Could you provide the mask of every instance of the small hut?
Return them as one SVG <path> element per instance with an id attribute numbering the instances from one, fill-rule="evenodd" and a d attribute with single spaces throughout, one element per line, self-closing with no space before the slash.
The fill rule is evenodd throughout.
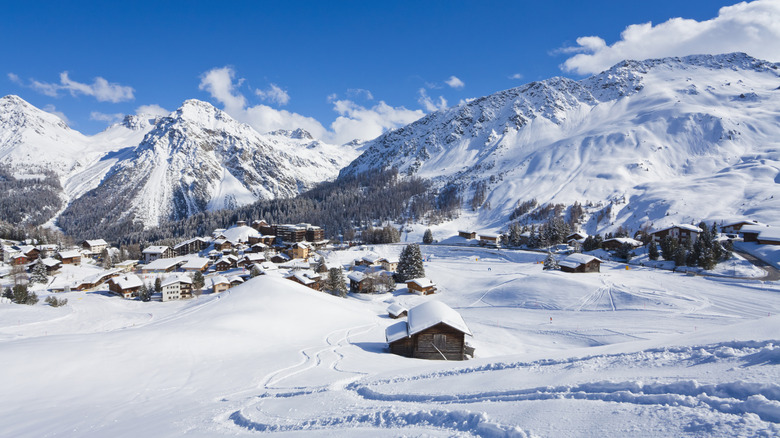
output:
<path id="1" fill-rule="evenodd" d="M 408 291 L 411 293 L 417 293 L 423 295 L 434 294 L 436 291 L 436 284 L 427 278 L 417 278 L 406 281 Z"/>
<path id="2" fill-rule="evenodd" d="M 558 262 L 559 265 L 562 272 L 578 273 L 595 272 L 600 272 L 600 266 L 601 260 L 594 256 L 576 253 L 568 256 Z"/>
<path id="3" fill-rule="evenodd" d="M 408 316 L 408 309 L 405 307 L 397 303 L 392 303 L 387 309 L 388 314 L 390 318 L 397 319 L 403 316 Z"/>
<path id="4" fill-rule="evenodd" d="M 473 348 L 466 346 L 465 335 L 472 335 L 459 313 L 440 301 L 429 301 L 408 310 L 408 320 L 395 323 L 386 329 L 386 339 L 392 353 L 408 357 L 439 360 L 467 360 L 467 352 L 473 353 Z"/>

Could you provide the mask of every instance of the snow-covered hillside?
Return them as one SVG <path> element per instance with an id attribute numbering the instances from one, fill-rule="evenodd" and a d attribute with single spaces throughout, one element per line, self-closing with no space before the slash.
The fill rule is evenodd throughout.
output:
<path id="1" fill-rule="evenodd" d="M 166 220 L 183 218 L 202 211 L 235 207 L 263 199 L 294 196 L 320 182 L 335 178 L 339 170 L 359 154 L 355 147 L 329 145 L 316 140 L 303 130 L 276 132 L 262 135 L 207 103 L 190 99 L 167 117 L 129 116 L 90 138 L 71 129 L 56 116 L 36 108 L 17 96 L 7 96 L 0 99 L 0 164 L 6 165 L 17 176 L 33 175 L 44 170 L 55 171 L 63 188 L 62 197 L 69 217 L 77 219 L 99 213 L 107 220 L 114 221 L 130 217 L 148 227 Z M 96 200 L 111 201 L 106 209 L 95 210 Z"/>
<path id="2" fill-rule="evenodd" d="M 338 298 L 272 275 L 259 276 L 224 293 L 183 301 L 143 303 L 93 291 L 57 294 L 69 299 L 68 305 L 57 308 L 0 303 L 1 418 L 4 435 L 18 437 L 77 435 L 82 437 L 129 436 L 250 436 L 269 431 L 295 436 L 480 436 L 484 437 L 675 436 L 777 436 L 780 431 L 780 295 L 777 283 L 695 277 L 664 271 L 605 262 L 597 274 L 572 274 L 542 270 L 540 253 L 424 245 L 426 275 L 437 283 L 439 294 L 424 297 L 407 293 L 402 284 L 395 293 Z M 409 306 L 437 299 L 458 310 L 474 336 L 468 341 L 476 347 L 476 359 L 463 362 L 428 361 L 392 355 L 386 349 L 384 328 L 397 321 L 387 317 L 386 308 L 393 301 Z M 348 262 L 367 254 L 394 255 L 401 246 L 378 246 L 329 254 L 329 262 Z"/>
<path id="3" fill-rule="evenodd" d="M 366 151 L 340 174 L 347 175 L 378 168 L 396 167 L 403 172 L 437 180 L 439 185 L 453 183 L 460 186 L 467 202 L 477 182 L 488 183 L 487 207 L 474 223 L 504 222 L 517 202 L 536 198 L 541 203 L 605 202 L 618 201 L 608 221 L 591 225 L 590 233 L 624 225 L 636 229 L 643 224 L 731 218 L 744 215 L 768 222 L 773 220 L 780 205 L 780 77 L 778 65 L 737 53 L 623 62 L 602 73 L 579 81 L 563 78 L 554 78 L 495 93 L 430 115 L 403 128 L 385 134 L 368 143 Z"/>

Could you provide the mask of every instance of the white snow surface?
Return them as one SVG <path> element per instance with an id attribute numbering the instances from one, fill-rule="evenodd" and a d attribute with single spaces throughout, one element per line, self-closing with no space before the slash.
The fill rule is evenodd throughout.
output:
<path id="1" fill-rule="evenodd" d="M 0 388 L 0 420 L 5 437 L 251 436 L 266 432 L 295 436 L 555 436 L 777 436 L 780 432 L 780 287 L 777 283 L 687 276 L 671 272 L 604 262 L 601 273 L 575 274 L 542 270 L 543 253 L 427 245 L 422 247 L 427 277 L 438 283 L 438 294 L 424 297 L 407 293 L 402 286 L 393 293 L 342 298 L 315 291 L 275 276 L 261 275 L 224 293 L 171 302 L 126 300 L 103 292 L 75 292 L 57 295 L 70 300 L 65 307 L 0 303 Z M 385 312 L 391 302 L 408 308 L 437 300 L 458 312 L 473 334 L 476 359 L 463 362 L 428 361 L 394 356 L 386 350 L 385 329 L 395 322 Z M 397 254 L 400 244 L 327 253 L 329 263 L 354 260 L 368 253 Z M 76 271 L 95 272 L 98 267 L 66 267 L 70 276 Z"/>

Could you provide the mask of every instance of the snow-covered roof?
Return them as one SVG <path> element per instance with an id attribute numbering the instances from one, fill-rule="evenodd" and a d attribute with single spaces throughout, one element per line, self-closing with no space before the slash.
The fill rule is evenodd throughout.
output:
<path id="1" fill-rule="evenodd" d="M 300 271 L 296 271 L 286 276 L 285 278 L 294 278 L 304 285 L 308 285 L 311 284 L 316 282 L 308 277 Z"/>
<path id="2" fill-rule="evenodd" d="M 586 264 L 594 260 L 602 261 L 594 256 L 580 253 L 576 253 L 568 256 L 558 262 L 559 266 L 564 266 L 570 268 L 575 268 L 582 264 Z"/>
<path id="3" fill-rule="evenodd" d="M 401 321 L 386 327 L 386 339 L 388 343 L 391 343 L 409 336 L 408 331 L 408 326 L 407 321 Z"/>
<path id="4" fill-rule="evenodd" d="M 85 243 L 91 247 L 98 246 L 108 246 L 107 242 L 103 239 L 96 239 L 94 240 L 85 240 L 84 243 Z"/>
<path id="5" fill-rule="evenodd" d="M 769 228 L 765 225 L 755 224 L 753 225 L 746 225 L 742 227 L 741 226 L 740 233 L 759 233 Z"/>
<path id="6" fill-rule="evenodd" d="M 62 262 L 59 260 L 52 258 L 43 258 L 45 259 L 40 259 L 41 263 L 42 263 L 48 267 L 51 268 L 61 264 Z"/>
<path id="7" fill-rule="evenodd" d="M 359 283 L 359 282 L 363 281 L 366 277 L 366 276 L 363 272 L 357 271 L 351 271 L 347 276 L 348 279 Z"/>
<path id="8" fill-rule="evenodd" d="M 265 255 L 261 253 L 246 253 L 248 254 L 244 254 L 244 259 L 250 262 L 254 262 L 263 261 L 265 260 Z"/>
<path id="9" fill-rule="evenodd" d="M 22 252 L 23 254 L 27 254 L 31 251 L 38 248 L 34 247 L 36 246 L 28 245 L 20 245 L 22 246 L 17 246 L 18 250 Z"/>
<path id="10" fill-rule="evenodd" d="M 115 266 L 118 267 L 131 267 L 137 265 L 139 261 L 137 260 L 124 260 L 126 261 L 121 261 L 116 263 Z"/>
<path id="11" fill-rule="evenodd" d="M 698 227 L 693 225 L 687 224 L 674 224 L 669 226 L 655 230 L 650 234 L 654 234 L 656 233 L 674 228 L 678 228 L 698 233 L 702 232 L 702 230 Z"/>
<path id="12" fill-rule="evenodd" d="M 382 259 L 383 258 L 375 254 L 369 254 L 362 257 L 362 261 L 364 261 L 372 264 L 376 263 Z"/>
<path id="13" fill-rule="evenodd" d="M 143 254 L 162 254 L 169 248 L 166 246 L 149 246 L 142 251 Z"/>
<path id="14" fill-rule="evenodd" d="M 642 246 L 642 242 L 634 239 L 633 238 L 621 237 L 614 237 L 616 238 L 611 238 L 604 241 L 605 242 L 613 241 L 621 244 L 625 244 L 626 243 L 636 247 Z"/>
<path id="15" fill-rule="evenodd" d="M 411 336 L 435 325 L 442 323 L 462 332 L 471 335 L 471 333 L 460 314 L 442 302 L 438 301 L 427 301 L 408 310 L 408 335 Z"/>
<path id="16" fill-rule="evenodd" d="M 210 280 L 212 285 L 225 284 L 229 284 L 230 282 L 227 278 L 221 275 L 216 275 L 218 276 L 211 277 Z"/>
<path id="17" fill-rule="evenodd" d="M 201 269 L 208 264 L 210 260 L 208 258 L 196 257 L 188 258 L 186 262 L 181 268 L 187 270 L 197 269 Z"/>
<path id="18" fill-rule="evenodd" d="M 566 237 L 567 240 L 576 239 L 574 240 L 584 239 L 590 236 L 586 233 L 582 232 L 573 232 Z M 575 237 L 578 236 L 580 237 Z"/>
<path id="19" fill-rule="evenodd" d="M 753 220 L 740 220 L 738 221 L 734 221 L 721 225 L 721 228 L 744 224 L 745 225 L 762 225 L 758 222 Z"/>
<path id="20" fill-rule="evenodd" d="M 387 308 L 387 312 L 391 315 L 396 317 L 400 315 L 404 312 L 408 312 L 407 308 L 397 303 L 393 303 Z"/>
<path id="21" fill-rule="evenodd" d="M 76 250 L 69 250 L 65 251 L 60 251 L 59 253 L 60 257 L 64 259 L 67 258 L 81 257 L 82 255 L 80 251 Z"/>
<path id="22" fill-rule="evenodd" d="M 431 280 L 427 278 L 416 278 L 407 281 L 407 284 L 411 282 L 411 283 L 415 283 L 417 286 L 422 288 L 431 287 L 435 286 L 435 283 Z"/>
<path id="23" fill-rule="evenodd" d="M 204 242 L 208 242 L 209 240 L 205 238 L 199 237 L 194 237 L 196 238 L 189 239 L 182 242 L 174 246 L 173 248 L 176 249 L 180 248 L 186 245 L 193 243 L 197 241 Z"/>
<path id="24" fill-rule="evenodd" d="M 760 240 L 766 240 L 776 242 L 780 242 L 780 228 L 766 227 L 759 233 L 758 238 Z"/>
<path id="25" fill-rule="evenodd" d="M 183 262 L 178 258 L 162 258 L 151 262 L 142 267 L 145 270 L 167 270 L 172 268 L 178 264 Z"/>
<path id="26" fill-rule="evenodd" d="M 225 239 L 231 242 L 248 242 L 249 237 L 259 237 L 260 233 L 255 229 L 251 227 L 243 225 L 245 226 L 240 226 L 232 227 L 228 229 L 221 232 L 220 234 L 225 237 Z"/>
<path id="27" fill-rule="evenodd" d="M 113 278 L 111 281 L 115 284 L 121 289 L 128 289 L 142 286 L 143 282 L 137 275 L 133 274 L 129 274 L 122 276 Z"/>
<path id="28" fill-rule="evenodd" d="M 491 239 L 498 239 L 498 235 L 492 234 L 484 234 L 480 233 L 479 235 L 480 239 L 484 238 Z"/>
<path id="29" fill-rule="evenodd" d="M 254 265 L 259 268 L 261 271 L 278 270 L 278 266 L 276 264 L 269 262 L 264 262 L 262 263 Z"/>

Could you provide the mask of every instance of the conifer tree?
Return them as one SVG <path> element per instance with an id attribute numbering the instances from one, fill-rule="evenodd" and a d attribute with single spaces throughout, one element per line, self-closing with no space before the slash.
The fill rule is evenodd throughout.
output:
<path id="1" fill-rule="evenodd" d="M 422 256 L 419 245 L 414 243 L 406 246 L 401 253 L 397 270 L 397 278 L 399 282 L 405 282 L 412 279 L 425 277 L 425 273 Z"/>
<path id="2" fill-rule="evenodd" d="M 560 267 L 558 263 L 553 254 L 549 251 L 548 250 L 547 256 L 544 262 L 543 269 L 544 270 L 555 270 L 560 269 Z"/>
<path id="3" fill-rule="evenodd" d="M 192 284 L 193 289 L 202 289 L 205 285 L 205 279 L 201 271 L 196 271 L 193 276 L 192 279 L 193 283 Z"/>
<path id="4" fill-rule="evenodd" d="M 138 292 L 139 299 L 143 302 L 147 302 L 151 300 L 151 290 L 149 286 L 145 283 L 143 283 Z"/>
<path id="5" fill-rule="evenodd" d="M 158 277 L 155 279 L 154 288 L 154 292 L 157 293 L 161 293 L 162 291 L 162 282 L 160 277 Z"/>
<path id="6" fill-rule="evenodd" d="M 432 233 L 430 229 L 426 229 L 426 230 L 423 237 L 423 243 L 426 244 L 432 244 L 433 242 L 433 238 Z"/>
<path id="7" fill-rule="evenodd" d="M 326 289 L 339 296 L 346 297 L 347 293 L 347 289 L 344 278 L 342 269 L 338 267 L 333 268 L 329 269 L 327 278 L 325 284 Z"/>
<path id="8" fill-rule="evenodd" d="M 43 264 L 42 260 L 38 259 L 40 260 L 34 265 L 30 279 L 31 282 L 44 284 L 48 282 L 46 266 Z"/>
<path id="9" fill-rule="evenodd" d="M 651 241 L 649 244 L 648 249 L 648 253 L 649 259 L 654 261 L 658 259 L 659 255 L 659 251 L 655 241 Z"/>

